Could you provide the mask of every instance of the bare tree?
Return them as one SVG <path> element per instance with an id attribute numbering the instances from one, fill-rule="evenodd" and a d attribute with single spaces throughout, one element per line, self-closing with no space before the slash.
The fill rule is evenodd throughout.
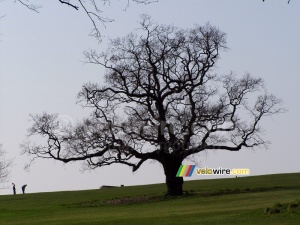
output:
<path id="1" fill-rule="evenodd" d="M 226 34 L 217 28 L 208 24 L 188 29 L 179 29 L 173 26 L 158 25 L 151 21 L 149 17 L 144 16 L 141 23 L 141 34 L 130 34 L 125 37 L 111 40 L 108 50 L 99 54 L 95 51 L 86 52 L 86 57 L 89 62 L 106 68 L 105 85 L 93 83 L 85 84 L 78 96 L 79 101 L 86 107 L 93 109 L 93 113 L 86 119 L 72 127 L 61 127 L 57 115 L 44 114 L 32 116 L 33 124 L 29 131 L 29 136 L 38 135 L 44 138 L 45 142 L 39 145 L 29 140 L 22 145 L 24 151 L 35 158 L 50 158 L 67 163 L 73 161 L 85 161 L 87 167 L 91 169 L 113 164 L 124 164 L 131 167 L 135 172 L 146 160 L 154 160 L 159 162 L 163 167 L 169 195 L 182 195 L 183 178 L 175 176 L 184 159 L 206 150 L 237 151 L 243 148 L 265 147 L 268 143 L 263 139 L 261 133 L 260 122 L 264 117 L 269 116 L 282 112 L 281 101 L 273 95 L 266 92 L 262 78 L 253 78 L 249 73 L 238 79 L 233 73 L 225 76 L 216 75 L 214 69 L 221 51 L 226 49 Z"/>
<path id="2" fill-rule="evenodd" d="M 3 183 L 7 182 L 8 176 L 9 178 L 10 170 L 10 169 L 12 165 L 12 160 L 9 160 L 5 158 L 6 153 L 3 149 L 1 143 L 0 146 L 0 184 L 1 187 Z"/>

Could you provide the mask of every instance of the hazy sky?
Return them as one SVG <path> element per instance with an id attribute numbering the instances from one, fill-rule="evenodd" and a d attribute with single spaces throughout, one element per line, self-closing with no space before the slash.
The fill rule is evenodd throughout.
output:
<path id="1" fill-rule="evenodd" d="M 218 74 L 228 74 L 231 70 L 241 76 L 246 72 L 264 79 L 270 92 L 283 99 L 287 113 L 264 120 L 262 124 L 266 131 L 265 138 L 272 142 L 268 150 L 254 150 L 244 149 L 238 152 L 218 151 L 199 154 L 197 167 L 207 167 L 249 168 L 252 175 L 293 172 L 300 172 L 299 135 L 300 90 L 298 86 L 300 82 L 300 28 L 300 1 L 292 0 L 289 5 L 286 0 L 268 0 L 264 3 L 260 0 L 188 0 L 163 0 L 146 6 L 133 4 L 125 11 L 126 1 L 113 1 L 110 5 L 103 8 L 105 15 L 116 20 L 100 28 L 105 36 L 100 44 L 93 38 L 88 36 L 91 28 L 90 22 L 81 11 L 76 11 L 55 1 L 46 1 L 39 14 L 32 12 L 19 4 L 7 0 L 0 2 L 0 15 L 6 15 L 0 21 L 0 94 L 0 141 L 10 157 L 14 158 L 14 165 L 7 189 L 1 189 L 0 194 L 12 193 L 10 182 L 16 183 L 17 191 L 21 192 L 20 186 L 28 183 L 27 192 L 33 192 L 88 189 L 95 189 L 103 185 L 129 185 L 155 183 L 163 183 L 165 178 L 161 166 L 157 163 L 150 162 L 141 167 L 139 171 L 132 173 L 130 167 L 114 165 L 82 173 L 80 163 L 68 164 L 41 159 L 36 161 L 28 173 L 23 170 L 24 164 L 29 161 L 26 155 L 20 155 L 19 144 L 26 139 L 26 131 L 30 126 L 29 115 L 44 112 L 60 114 L 62 119 L 76 121 L 89 113 L 76 104 L 76 96 L 82 85 L 88 81 L 103 82 L 104 71 L 102 67 L 84 63 L 83 51 L 88 49 L 105 50 L 107 46 L 107 38 L 123 36 L 137 28 L 140 15 L 144 13 L 151 15 L 156 22 L 164 24 L 172 24 L 184 28 L 192 27 L 195 23 L 202 24 L 209 22 L 227 33 L 228 51 L 222 53 L 218 66 Z M 193 174 L 192 179 L 202 179 L 204 178 Z"/>

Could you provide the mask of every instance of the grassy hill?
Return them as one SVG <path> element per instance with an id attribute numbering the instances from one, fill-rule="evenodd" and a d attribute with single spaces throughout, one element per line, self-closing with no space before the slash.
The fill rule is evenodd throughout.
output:
<path id="1" fill-rule="evenodd" d="M 68 225 L 83 224 L 87 225 L 112 224 L 130 225 L 137 224 L 153 225 L 164 224 L 173 224 L 230 225 L 239 224 L 254 225 L 300 224 L 300 172 L 290 174 L 283 174 L 212 180 L 201 180 L 185 182 L 184 187 L 186 194 L 180 197 L 164 197 L 165 185 L 161 184 L 83 191 L 40 193 L 20 195 L 6 195 L 0 196 L 0 225 Z"/>

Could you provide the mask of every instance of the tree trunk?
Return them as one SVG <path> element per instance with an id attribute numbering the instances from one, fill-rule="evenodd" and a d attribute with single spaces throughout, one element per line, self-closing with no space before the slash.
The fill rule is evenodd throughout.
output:
<path id="1" fill-rule="evenodd" d="M 164 170 L 164 171 L 166 178 L 167 191 L 166 195 L 175 196 L 181 195 L 183 194 L 183 190 L 182 185 L 183 187 L 183 177 L 176 177 L 177 172 L 183 160 L 172 157 L 170 155 L 166 157 L 165 156 L 162 163 Z"/>
<path id="2" fill-rule="evenodd" d="M 183 187 L 183 177 L 176 177 L 176 173 L 175 176 L 168 176 L 166 175 L 167 192 L 166 195 L 174 196 L 178 196 L 183 194 L 183 190 L 182 185 Z"/>

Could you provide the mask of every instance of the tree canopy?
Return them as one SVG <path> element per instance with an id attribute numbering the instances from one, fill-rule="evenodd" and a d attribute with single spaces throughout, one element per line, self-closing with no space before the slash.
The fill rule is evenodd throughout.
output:
<path id="1" fill-rule="evenodd" d="M 94 50 L 85 53 L 88 62 L 106 68 L 105 79 L 105 84 L 89 83 L 85 84 L 78 95 L 78 101 L 85 107 L 91 108 L 93 112 L 90 116 L 73 126 L 61 126 L 56 115 L 44 113 L 40 115 L 32 115 L 33 124 L 29 130 L 29 137 L 36 135 L 43 137 L 44 141 L 38 144 L 29 140 L 22 145 L 24 152 L 36 158 L 50 158 L 67 163 L 73 161 L 85 161 L 87 168 L 92 169 L 113 164 L 123 164 L 131 167 L 135 172 L 146 160 L 156 160 L 163 166 L 168 189 L 167 193 L 171 195 L 178 195 L 182 194 L 183 177 L 176 177 L 177 171 L 184 160 L 188 157 L 204 151 L 218 150 L 223 151 L 238 151 L 243 148 L 265 147 L 268 143 L 263 137 L 260 122 L 263 118 L 282 112 L 281 100 L 267 92 L 262 79 L 253 77 L 248 73 L 238 78 L 233 72 L 223 76 L 216 74 L 215 68 L 222 51 L 226 50 L 226 34 L 210 24 L 202 26 L 198 25 L 188 29 L 180 29 L 176 27 L 156 24 L 147 16 L 143 16 L 140 33 L 131 33 L 124 37 L 111 40 L 109 47 L 106 52 L 98 53 Z"/>

